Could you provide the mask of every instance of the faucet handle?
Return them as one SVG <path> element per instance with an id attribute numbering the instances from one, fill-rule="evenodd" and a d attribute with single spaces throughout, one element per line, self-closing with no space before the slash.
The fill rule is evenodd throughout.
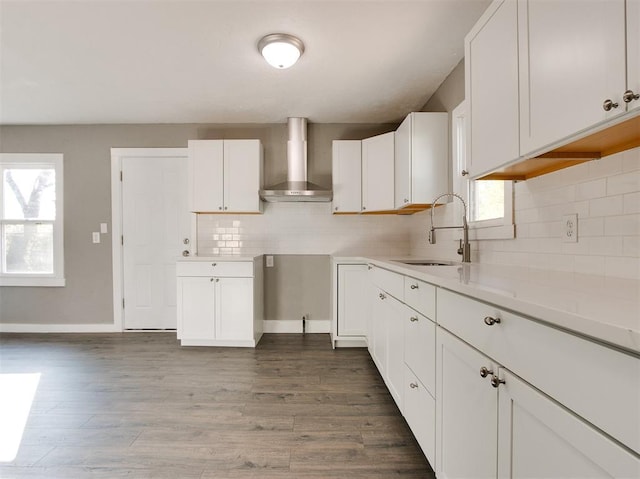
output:
<path id="1" fill-rule="evenodd" d="M 457 251 L 457 254 L 461 255 L 465 254 L 464 253 L 463 239 L 459 239 L 459 247 Z"/>
<path id="2" fill-rule="evenodd" d="M 432 226 L 428 234 L 428 240 L 429 244 L 436 244 L 436 233 L 434 228 Z"/>

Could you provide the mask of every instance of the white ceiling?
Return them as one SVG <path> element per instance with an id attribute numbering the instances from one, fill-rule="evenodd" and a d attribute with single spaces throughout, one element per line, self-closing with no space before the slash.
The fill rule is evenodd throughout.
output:
<path id="1" fill-rule="evenodd" d="M 278 123 L 290 116 L 303 116 L 316 123 L 353 122 L 376 123 L 393 122 L 422 107 L 463 56 L 463 38 L 491 0 L 350 1 L 312 0 L 282 1 L 107 0 L 0 0 L 0 124 L 188 123 Z M 256 44 L 263 35 L 278 32 L 296 34 L 305 44 L 306 51 L 297 64 L 288 70 L 277 70 L 269 66 L 258 53 Z"/>

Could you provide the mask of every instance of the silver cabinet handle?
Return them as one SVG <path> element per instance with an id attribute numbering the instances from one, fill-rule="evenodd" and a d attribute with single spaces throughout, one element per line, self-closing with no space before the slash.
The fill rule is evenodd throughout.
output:
<path id="1" fill-rule="evenodd" d="M 502 323 L 501 322 L 501 319 L 498 317 L 494 318 L 490 316 L 486 316 L 484 319 L 484 323 L 489 326 L 491 326 L 497 323 L 498 324 Z"/>
<path id="2" fill-rule="evenodd" d="M 417 289 L 419 288 L 418 284 L 413 284 L 409 287 L 413 290 Z"/>
<path id="3" fill-rule="evenodd" d="M 493 371 L 484 366 L 480 368 L 480 376 L 484 378 L 491 374 L 493 374 Z"/>
<path id="4" fill-rule="evenodd" d="M 183 250 L 182 254 L 183 256 L 184 257 L 188 257 L 190 254 L 189 250 Z"/>
<path id="5" fill-rule="evenodd" d="M 631 101 L 640 99 L 640 94 L 635 93 L 631 90 L 626 90 L 623 95 L 623 99 L 625 103 L 630 103 Z"/>
<path id="6" fill-rule="evenodd" d="M 418 317 L 414 316 L 412 317 L 410 317 L 410 321 L 412 322 L 416 322 L 420 319 Z"/>
<path id="7" fill-rule="evenodd" d="M 605 111 L 609 111 L 613 109 L 618 108 L 619 104 L 614 102 L 610 99 L 608 99 L 603 102 L 603 108 Z"/>
<path id="8" fill-rule="evenodd" d="M 212 267 L 213 267 L 217 266 L 217 263 L 212 263 Z"/>
<path id="9" fill-rule="evenodd" d="M 505 384 L 505 380 L 503 379 L 499 379 L 498 376 L 494 375 L 493 375 L 491 379 L 491 384 L 494 388 L 498 388 L 500 384 Z"/>
<path id="10" fill-rule="evenodd" d="M 411 388 L 414 389 L 418 388 L 418 384 L 413 382 L 411 382 L 410 385 Z"/>

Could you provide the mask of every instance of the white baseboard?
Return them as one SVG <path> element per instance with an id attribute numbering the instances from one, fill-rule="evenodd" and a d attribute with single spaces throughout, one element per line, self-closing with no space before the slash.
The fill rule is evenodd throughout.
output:
<path id="1" fill-rule="evenodd" d="M 7 333 L 116 333 L 122 331 L 112 324 L 45 324 L 23 323 L 0 323 L 0 332 Z"/>
<path id="2" fill-rule="evenodd" d="M 302 320 L 265 320 L 263 323 L 263 333 L 302 333 Z M 307 320 L 305 323 L 307 333 L 329 333 L 331 329 L 331 320 Z"/>

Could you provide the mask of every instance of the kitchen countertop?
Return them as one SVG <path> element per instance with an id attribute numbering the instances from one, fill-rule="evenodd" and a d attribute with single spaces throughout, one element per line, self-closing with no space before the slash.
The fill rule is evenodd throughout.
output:
<path id="1" fill-rule="evenodd" d="M 422 266 L 408 265 L 393 261 L 400 258 L 360 257 L 334 257 L 334 261 L 350 262 L 359 260 L 439 286 L 558 327 L 640 354 L 640 280 L 552 271 L 512 266 L 475 263 L 458 264 L 450 266 Z"/>
<path id="2" fill-rule="evenodd" d="M 176 261 L 181 262 L 188 262 L 201 261 L 205 262 L 214 261 L 228 261 L 243 262 L 252 261 L 264 255 L 259 254 L 255 255 L 230 255 L 208 256 L 200 256 L 196 255 L 188 256 L 181 256 L 177 257 Z"/>

